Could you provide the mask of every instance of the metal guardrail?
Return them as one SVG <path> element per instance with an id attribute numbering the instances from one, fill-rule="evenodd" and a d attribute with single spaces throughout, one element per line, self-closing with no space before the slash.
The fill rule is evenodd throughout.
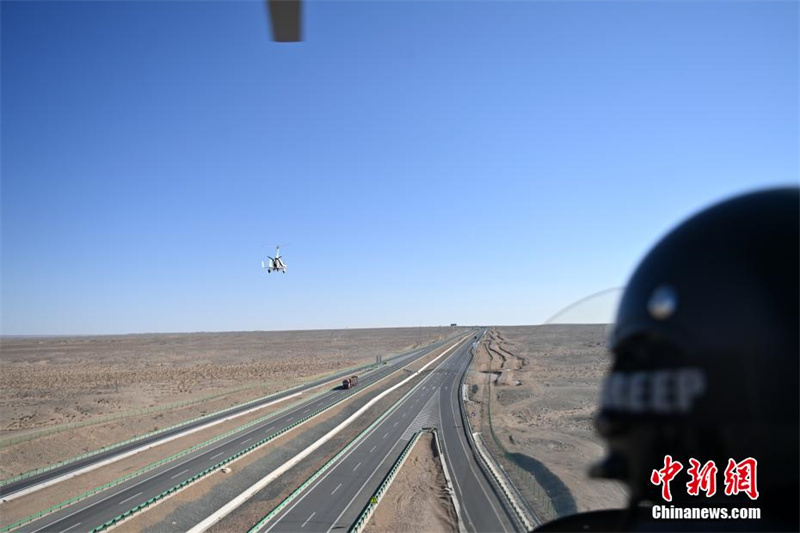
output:
<path id="1" fill-rule="evenodd" d="M 266 401 L 279 395 L 288 393 L 320 380 L 325 380 L 327 376 L 332 376 L 339 373 L 358 371 L 368 371 L 378 366 L 373 363 L 340 370 L 318 377 L 283 390 L 211 413 L 158 430 L 154 431 L 97 449 L 47 466 L 8 478 L 0 481 L 0 487 L 24 479 L 47 472 L 98 454 L 103 453 L 134 442 L 148 438 L 213 417 L 221 415 L 259 402 Z"/>
<path id="2" fill-rule="evenodd" d="M 360 533 L 367 524 L 372 515 L 402 466 L 413 448 L 415 446 L 425 429 L 415 432 L 390 470 L 374 493 L 354 524 L 349 528 L 349 533 Z"/>

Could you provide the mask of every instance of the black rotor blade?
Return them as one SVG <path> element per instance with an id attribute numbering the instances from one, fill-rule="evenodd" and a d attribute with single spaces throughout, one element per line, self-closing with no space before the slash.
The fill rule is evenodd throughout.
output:
<path id="1" fill-rule="evenodd" d="M 300 28 L 300 0 L 267 0 L 270 16 L 274 42 L 297 42 L 301 41 Z"/>

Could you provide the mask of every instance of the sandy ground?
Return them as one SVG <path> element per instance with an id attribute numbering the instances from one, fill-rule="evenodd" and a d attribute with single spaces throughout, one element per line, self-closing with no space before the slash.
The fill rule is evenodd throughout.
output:
<path id="1" fill-rule="evenodd" d="M 537 484 L 546 491 L 552 507 L 544 510 L 534 501 L 530 502 L 537 512 L 565 515 L 580 511 L 623 506 L 627 500 L 623 489 L 618 483 L 589 480 L 587 469 L 604 455 L 602 443 L 592 426 L 601 382 L 610 363 L 605 346 L 606 325 L 553 325 L 549 326 L 491 328 L 481 343 L 467 379 L 470 401 L 468 405 L 475 425 L 484 435 L 484 439 L 495 455 L 512 454 L 513 462 L 523 467 L 517 469 L 507 461 L 501 461 L 528 501 L 536 499 Z M 488 425 L 488 406 L 491 405 L 492 423 L 497 441 L 492 438 Z M 533 474 L 536 484 L 531 484 L 523 477 Z"/>
<path id="2" fill-rule="evenodd" d="M 454 532 L 458 530 L 457 519 L 450 496 L 446 490 L 446 483 L 440 460 L 436 453 L 432 433 L 427 432 L 422 435 L 399 472 L 365 528 L 365 533 L 421 532 Z"/>
<path id="3" fill-rule="evenodd" d="M 273 392 L 335 370 L 373 361 L 376 355 L 397 353 L 454 333 L 453 328 L 400 328 L 394 329 L 132 335 L 121 336 L 29 338 L 4 337 L 0 341 L 1 368 L 0 377 L 0 479 L 63 460 L 97 448 L 162 428 Z M 215 396 L 193 405 L 144 415 L 127 416 L 122 420 L 63 431 L 16 445 L 2 446 L 2 439 L 69 423 L 99 421 L 109 415 Z"/>

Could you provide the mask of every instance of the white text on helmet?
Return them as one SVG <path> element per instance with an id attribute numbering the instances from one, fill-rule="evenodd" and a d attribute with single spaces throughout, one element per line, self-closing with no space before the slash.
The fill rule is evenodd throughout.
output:
<path id="1" fill-rule="evenodd" d="M 697 368 L 681 368 L 668 370 L 628 372 L 613 372 L 605 379 L 600 408 L 635 413 L 646 413 L 673 414 L 689 412 L 697 398 L 706 391 L 706 381 L 704 372 Z"/>

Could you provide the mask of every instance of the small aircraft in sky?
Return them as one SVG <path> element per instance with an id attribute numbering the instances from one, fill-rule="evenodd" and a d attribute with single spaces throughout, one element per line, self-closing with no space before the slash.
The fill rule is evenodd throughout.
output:
<path id="1" fill-rule="evenodd" d="M 268 273 L 270 273 L 274 270 L 281 270 L 285 275 L 287 266 L 281 257 L 279 250 L 279 246 L 276 246 L 276 254 L 274 258 L 268 256 L 269 261 L 267 262 L 262 261 L 262 269 L 267 269 Z"/>

